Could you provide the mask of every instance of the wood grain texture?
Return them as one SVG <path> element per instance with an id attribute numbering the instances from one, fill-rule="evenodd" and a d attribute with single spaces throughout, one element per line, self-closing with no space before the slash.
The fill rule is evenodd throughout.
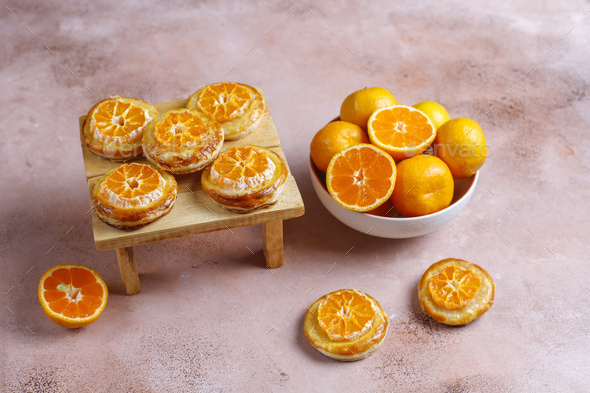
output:
<path id="1" fill-rule="evenodd" d="M 131 247 L 127 247 L 125 248 L 120 248 L 116 249 L 117 258 L 120 271 L 127 295 L 132 295 L 140 292 L 141 290 L 140 285 L 133 248 Z"/>
<path id="2" fill-rule="evenodd" d="M 110 226 L 100 221 L 93 208 L 92 215 L 95 243 L 98 250 L 118 249 L 163 240 L 237 227 L 261 224 L 271 221 L 279 221 L 304 215 L 304 205 L 295 180 L 289 170 L 289 174 L 284 189 L 277 203 L 269 207 L 249 213 L 235 213 L 223 208 L 212 200 L 202 189 L 200 180 L 201 172 L 183 175 L 175 175 L 178 185 L 178 195 L 175 205 L 169 214 L 150 224 L 137 230 L 125 231 Z M 224 142 L 223 150 L 239 145 L 254 144 L 269 148 L 277 153 L 287 162 L 285 155 L 280 147 L 280 143 L 274 123 L 267 111 L 259 127 L 246 137 L 236 141 Z M 98 178 L 109 170 L 121 166 L 122 162 L 113 162 L 99 157 L 90 152 L 84 144 L 82 147 L 88 185 L 90 190 Z M 162 112 L 185 106 L 187 99 L 154 105 Z M 140 163 L 147 163 L 146 158 L 142 157 L 132 161 Z M 82 126 L 84 117 L 80 117 L 80 125 Z"/>
<path id="3" fill-rule="evenodd" d="M 267 222 L 262 225 L 263 241 L 263 250 L 266 260 L 266 264 L 268 268 L 277 268 L 283 265 L 283 221 L 281 220 Z"/>

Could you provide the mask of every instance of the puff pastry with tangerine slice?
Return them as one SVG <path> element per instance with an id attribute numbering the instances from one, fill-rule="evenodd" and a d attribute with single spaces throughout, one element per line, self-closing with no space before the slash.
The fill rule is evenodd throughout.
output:
<path id="1" fill-rule="evenodd" d="M 242 138 L 258 127 L 263 116 L 266 106 L 264 98 L 258 90 L 245 84 L 228 82 L 219 82 L 207 86 L 194 93 L 189 99 L 187 103 L 187 108 L 196 111 L 206 117 L 219 123 L 223 129 L 225 134 L 225 140 L 234 140 Z"/>
<path id="2" fill-rule="evenodd" d="M 97 180 L 92 188 L 91 199 L 99 219 L 112 226 L 122 229 L 136 229 L 144 226 L 160 218 L 170 212 L 175 202 L 177 193 L 177 182 L 172 174 L 146 164 L 130 163 L 111 170 Z"/>
<path id="3" fill-rule="evenodd" d="M 181 174 L 192 173 L 202 169 L 216 158 L 221 150 L 224 139 L 224 133 L 219 124 L 204 117 L 195 111 L 183 108 L 175 109 L 165 113 L 147 126 L 144 132 L 143 140 L 144 152 L 148 160 L 160 168 L 167 170 L 175 174 Z"/>
<path id="4" fill-rule="evenodd" d="M 287 165 L 277 153 L 263 147 L 252 145 L 233 147 L 221 153 L 213 163 L 204 170 L 201 176 L 201 183 L 204 190 L 213 200 L 228 210 L 242 213 L 256 210 L 276 203 L 284 187 L 288 173 Z"/>
<path id="5" fill-rule="evenodd" d="M 126 161 L 142 155 L 143 150 L 142 146 L 143 132 L 147 125 L 154 119 L 159 116 L 158 110 L 153 106 L 142 100 L 117 96 L 99 102 L 90 109 L 83 126 L 83 140 L 90 151 L 102 157 L 115 161 Z"/>
<path id="6" fill-rule="evenodd" d="M 486 270 L 475 264 L 459 259 L 448 258 L 435 263 L 427 269 L 421 279 L 418 289 L 419 300 L 422 310 L 437 322 L 449 325 L 465 325 L 480 317 L 492 306 L 495 293 L 495 285 L 491 277 Z"/>
<path id="7" fill-rule="evenodd" d="M 319 352 L 333 359 L 344 361 L 353 361 L 362 359 L 374 353 L 382 344 L 387 333 L 389 321 L 387 316 L 378 301 L 367 294 L 360 291 L 349 289 L 343 289 L 328 294 L 317 300 L 308 310 L 305 317 L 304 330 L 306 336 L 310 342 Z"/>

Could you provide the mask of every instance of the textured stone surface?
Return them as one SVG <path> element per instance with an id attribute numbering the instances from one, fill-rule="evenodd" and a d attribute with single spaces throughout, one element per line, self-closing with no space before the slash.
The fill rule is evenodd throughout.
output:
<path id="1" fill-rule="evenodd" d="M 151 2 L 95 2 L 89 5 L 52 1 L 33 4 L 10 1 L 0 10 L 1 168 L 0 249 L 3 270 L 0 279 L 0 391 L 78 392 L 251 391 L 321 391 L 568 392 L 587 392 L 590 372 L 589 207 L 590 129 L 590 5 L 587 1 L 527 2 L 403 2 L 395 6 L 386 1 L 308 4 L 283 2 Z M 203 85 L 222 80 L 239 81 L 263 88 L 286 153 L 306 204 L 306 216 L 285 223 L 285 266 L 272 272 L 264 268 L 260 227 L 249 227 L 136 247 L 142 294 L 126 297 L 113 252 L 95 251 L 88 210 L 90 206 L 79 147 L 77 118 L 100 99 L 116 94 L 157 102 L 185 98 Z M 457 219 L 437 232 L 420 238 L 396 241 L 370 237 L 347 228 L 325 210 L 313 192 L 308 174 L 308 145 L 314 133 L 337 114 L 344 96 L 364 86 L 388 86 L 402 104 L 434 99 L 447 107 L 452 117 L 470 117 L 479 122 L 494 153 L 483 168 L 475 196 Z M 391 318 L 391 331 L 378 353 L 358 363 L 340 363 L 326 358 L 310 346 L 301 330 L 305 308 L 324 293 L 347 287 L 363 290 L 379 300 Z M 463 328 L 444 327 L 425 316 L 418 307 L 416 285 L 427 266 L 446 257 L 460 257 L 484 266 L 496 281 L 497 295 L 493 308 L 477 321 Z M 57 263 L 81 263 L 97 269 L 110 287 L 108 308 L 94 324 L 72 332 L 47 320 L 37 300 L 37 282 L 44 271 Z"/>

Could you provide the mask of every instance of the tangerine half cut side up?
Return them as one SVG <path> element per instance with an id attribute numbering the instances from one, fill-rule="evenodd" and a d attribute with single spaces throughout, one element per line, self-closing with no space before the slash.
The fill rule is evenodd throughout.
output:
<path id="1" fill-rule="evenodd" d="M 357 144 L 343 150 L 333 157 L 328 167 L 327 172 L 326 182 L 329 193 L 340 205 L 348 209 L 360 212 L 365 212 L 375 209 L 387 201 L 393 192 L 397 173 L 395 163 L 391 156 L 381 149 L 369 144 Z"/>
<path id="2" fill-rule="evenodd" d="M 38 290 L 38 296 L 43 309 L 49 319 L 58 324 L 70 328 L 76 328 L 85 326 L 95 321 L 105 308 L 108 296 L 108 290 L 105 283 L 95 270 L 82 265 L 62 264 L 49 269 L 41 278 Z"/>
<path id="3" fill-rule="evenodd" d="M 371 143 L 386 151 L 396 160 L 400 160 L 420 154 L 427 149 L 429 145 L 433 142 L 436 136 L 436 128 L 428 116 L 421 111 L 412 107 L 401 105 L 395 105 L 390 107 L 378 109 L 370 117 L 368 123 L 368 132 Z"/>

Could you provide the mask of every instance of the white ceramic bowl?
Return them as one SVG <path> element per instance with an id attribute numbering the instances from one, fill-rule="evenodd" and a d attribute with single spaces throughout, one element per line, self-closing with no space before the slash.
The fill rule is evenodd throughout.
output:
<path id="1" fill-rule="evenodd" d="M 420 217 L 385 217 L 356 212 L 340 206 L 330 195 L 325 185 L 325 175 L 316 168 L 310 156 L 310 170 L 311 180 L 315 191 L 322 203 L 331 214 L 344 224 L 360 232 L 378 237 L 395 239 L 408 238 L 424 235 L 434 231 L 445 225 L 458 215 L 468 203 L 473 193 L 479 177 L 479 171 L 472 177 L 465 179 L 455 179 L 454 190 L 454 196 L 450 206 L 438 212 Z"/>

